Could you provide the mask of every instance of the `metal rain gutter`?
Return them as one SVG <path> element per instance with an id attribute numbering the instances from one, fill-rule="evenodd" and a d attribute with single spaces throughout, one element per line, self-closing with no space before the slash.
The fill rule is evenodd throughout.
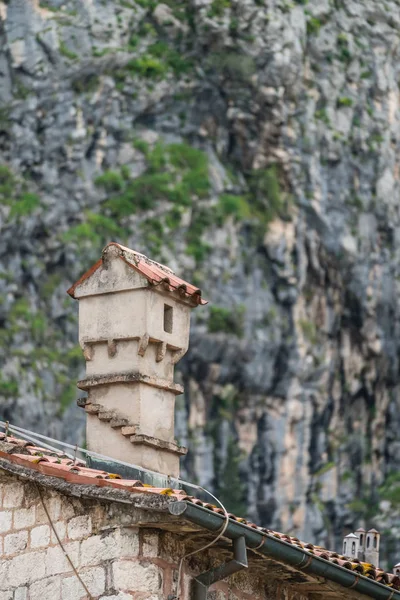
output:
<path id="1" fill-rule="evenodd" d="M 211 569 L 195 577 L 193 588 L 193 596 L 194 600 L 207 600 L 207 594 L 209 586 L 218 581 L 220 581 L 241 570 L 248 568 L 246 541 L 243 535 L 237 538 L 233 539 L 233 550 L 234 558 L 227 562 L 223 563 L 219 566 Z"/>
<path id="2" fill-rule="evenodd" d="M 305 572 L 328 579 L 344 587 L 366 595 L 377 600 L 400 600 L 400 592 L 368 578 L 356 572 L 351 571 L 314 555 L 307 551 L 270 535 L 263 533 L 237 521 L 230 520 L 224 536 L 234 540 L 244 536 L 246 544 L 249 549 L 257 549 L 258 553 L 285 563 Z M 217 532 L 225 522 L 225 517 L 201 506 L 185 501 L 178 501 L 169 504 L 169 511 L 172 515 L 182 517 L 195 524 L 213 532 Z"/>

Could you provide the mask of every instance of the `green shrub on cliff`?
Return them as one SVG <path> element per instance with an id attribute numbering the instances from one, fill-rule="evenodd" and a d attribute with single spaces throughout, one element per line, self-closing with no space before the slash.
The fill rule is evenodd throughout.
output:
<path id="1" fill-rule="evenodd" d="M 219 198 L 218 211 L 218 216 L 220 216 L 222 220 L 230 216 L 234 217 L 235 220 L 240 221 L 244 219 L 251 218 L 252 214 L 252 211 L 248 201 L 244 196 L 229 194 L 221 194 Z"/>
<path id="2" fill-rule="evenodd" d="M 390 501 L 394 507 L 400 507 L 400 473 L 396 472 L 392 472 L 387 476 L 383 485 L 379 489 L 379 494 L 381 499 Z"/>
<path id="3" fill-rule="evenodd" d="M 243 515 L 247 514 L 246 491 L 240 473 L 240 464 L 242 457 L 240 449 L 236 440 L 231 436 L 228 443 L 227 450 L 226 460 L 222 470 L 220 465 L 215 471 L 221 475 L 217 480 L 218 482 L 217 494 L 221 501 L 228 511 L 238 515 Z"/>
<path id="4" fill-rule="evenodd" d="M 29 216 L 40 204 L 40 197 L 36 194 L 27 192 L 21 194 L 17 200 L 12 204 L 11 208 L 10 217 L 18 217 Z"/>
<path id="5" fill-rule="evenodd" d="M 250 191 L 249 204 L 254 215 L 256 215 L 262 224 L 266 225 L 279 215 L 283 216 L 286 211 L 286 205 L 287 199 L 282 192 L 279 177 L 278 168 L 275 164 L 263 169 L 255 170 L 251 175 L 249 183 Z"/>
<path id="6" fill-rule="evenodd" d="M 115 238 L 124 240 L 126 236 L 126 232 L 114 219 L 110 218 L 105 215 L 86 211 L 83 215 L 83 221 L 70 228 L 63 234 L 62 238 L 64 242 L 72 242 L 76 244 L 80 247 L 88 241 L 95 247 L 101 249 L 102 244 L 111 239 Z"/>
<path id="7" fill-rule="evenodd" d="M 124 180 L 119 172 L 109 170 L 104 172 L 104 173 L 95 179 L 95 185 L 99 186 L 103 186 L 107 192 L 114 192 L 122 190 L 124 186 Z"/>
<path id="8" fill-rule="evenodd" d="M 0 195 L 7 201 L 13 193 L 15 188 L 15 182 L 14 177 L 10 169 L 5 165 L 0 165 Z"/>
<path id="9" fill-rule="evenodd" d="M 69 49 L 65 42 L 61 42 L 59 46 L 59 51 L 61 55 L 69 59 L 70 60 L 75 60 L 79 57 L 76 53 Z"/>
<path id="10" fill-rule="evenodd" d="M 32 214 L 40 205 L 40 198 L 37 194 L 26 190 L 30 189 L 31 183 L 28 181 L 14 175 L 10 168 L 5 165 L 0 165 L 0 203 L 10 207 L 9 220 L 21 221 L 26 217 Z"/>
<path id="11" fill-rule="evenodd" d="M 14 379 L 7 379 L 0 375 L 0 396 L 3 396 L 7 398 L 14 397 L 18 396 L 18 382 Z"/>
<path id="12" fill-rule="evenodd" d="M 210 309 L 210 315 L 208 323 L 208 331 L 211 333 L 221 332 L 235 335 L 240 338 L 243 337 L 244 331 L 244 326 L 245 306 L 239 306 L 231 310 L 223 307 L 213 306 Z"/>
<path id="13" fill-rule="evenodd" d="M 228 0 L 213 0 L 211 4 L 210 8 L 208 12 L 208 16 L 213 17 L 221 17 L 224 13 L 226 9 L 230 7 L 232 1 Z"/>
<path id="14" fill-rule="evenodd" d="M 132 74 L 137 74 L 142 77 L 147 78 L 160 78 L 165 75 L 167 69 L 165 64 L 162 61 L 155 57 L 150 55 L 144 55 L 140 57 L 133 59 L 126 65 L 126 69 Z"/>
<path id="15" fill-rule="evenodd" d="M 147 161 L 148 167 L 143 174 L 135 178 L 130 178 L 129 172 L 119 172 L 109 171 L 100 176 L 95 180 L 95 184 L 110 193 L 110 197 L 104 202 L 104 207 L 110 210 L 111 214 L 118 219 L 134 214 L 138 210 L 147 210 L 153 208 L 161 201 L 167 201 L 183 206 L 192 204 L 192 196 L 203 198 L 208 194 L 210 186 L 208 176 L 208 159 L 205 153 L 185 143 L 165 145 L 159 142 L 150 150 L 148 144 L 140 140 L 134 140 L 133 145 L 144 154 Z"/>

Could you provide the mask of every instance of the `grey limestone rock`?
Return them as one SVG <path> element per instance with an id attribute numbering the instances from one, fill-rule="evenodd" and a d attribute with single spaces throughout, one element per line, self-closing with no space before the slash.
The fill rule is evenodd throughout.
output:
<path id="1" fill-rule="evenodd" d="M 84 412 L 76 407 L 75 383 L 84 364 L 77 343 L 77 308 L 63 292 L 99 257 L 102 245 L 114 238 L 158 258 L 201 286 L 211 305 L 195 313 L 191 346 L 179 373 L 186 392 L 177 405 L 177 437 L 191 448 L 181 474 L 214 490 L 229 507 L 264 525 L 337 549 L 345 527 L 376 526 L 395 531 L 400 525 L 396 475 L 399 453 L 399 316 L 400 244 L 398 155 L 400 140 L 398 27 L 400 16 L 398 1 L 240 0 L 147 1 L 10 0 L 0 3 L 0 397 L 2 418 L 72 442 L 84 440 Z M 398 561 L 399 543 L 391 539 L 382 561 Z"/>

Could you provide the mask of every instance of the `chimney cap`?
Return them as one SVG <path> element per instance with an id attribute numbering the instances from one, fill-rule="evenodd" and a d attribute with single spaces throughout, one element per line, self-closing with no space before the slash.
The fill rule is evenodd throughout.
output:
<path id="1" fill-rule="evenodd" d="M 363 528 L 361 527 L 357 529 L 356 532 L 356 533 L 358 532 L 362 533 L 366 533 L 366 530 Z"/>
<path id="2" fill-rule="evenodd" d="M 358 539 L 358 535 L 357 537 L 354 533 L 351 533 L 347 535 L 347 537 L 346 535 L 344 539 Z"/>
<path id="3" fill-rule="evenodd" d="M 380 536 L 380 532 L 373 528 L 369 530 L 368 531 L 367 533 L 379 534 Z"/>
<path id="4" fill-rule="evenodd" d="M 400 562 L 395 565 L 392 567 L 395 568 L 400 567 Z"/>
<path id="5" fill-rule="evenodd" d="M 75 293 L 76 288 L 95 273 L 101 267 L 109 260 L 121 259 L 130 267 L 138 272 L 147 279 L 150 285 L 156 285 L 163 284 L 165 289 L 170 292 L 177 291 L 194 305 L 203 305 L 208 303 L 201 296 L 201 290 L 177 276 L 171 269 L 149 258 L 143 254 L 114 242 L 110 242 L 103 250 L 101 259 L 87 271 L 66 291 L 71 297 L 76 298 Z"/>

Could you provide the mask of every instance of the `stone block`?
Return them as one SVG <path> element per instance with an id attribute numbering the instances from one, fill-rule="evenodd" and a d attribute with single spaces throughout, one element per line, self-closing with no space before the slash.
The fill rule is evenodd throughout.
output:
<path id="1" fill-rule="evenodd" d="M 17 587 L 29 584 L 42 579 L 45 577 L 45 554 L 37 552 L 28 552 L 28 553 L 17 555 L 10 562 L 8 574 L 9 581 L 12 581 L 13 585 Z"/>
<path id="2" fill-rule="evenodd" d="M 61 581 L 60 577 L 56 576 L 56 577 L 47 578 L 37 582 L 31 585 L 29 589 L 29 600 L 56 600 L 60 599 Z"/>
<path id="3" fill-rule="evenodd" d="M 28 588 L 26 587 L 18 587 L 14 592 L 14 599 L 12 600 L 27 600 L 28 596 Z"/>
<path id="4" fill-rule="evenodd" d="M 144 532 L 142 539 L 142 553 L 144 557 L 157 557 L 159 548 L 159 535 L 156 533 Z"/>
<path id="5" fill-rule="evenodd" d="M 35 523 L 35 506 L 25 509 L 24 508 L 18 509 L 14 511 L 14 529 L 24 529 L 32 527 Z"/>
<path id="6" fill-rule="evenodd" d="M 8 580 L 9 581 L 8 577 L 9 569 L 11 561 L 1 560 L 0 561 L 0 590 L 7 590 L 7 588 L 9 588 Z"/>
<path id="7" fill-rule="evenodd" d="M 98 596 L 103 593 L 104 593 L 106 584 L 104 568 L 100 567 L 95 567 L 79 572 L 81 578 L 87 587 L 92 596 Z M 61 596 L 62 600 L 76 600 L 82 598 L 86 598 L 86 593 L 84 587 L 75 575 L 74 576 L 63 579 L 62 584 L 62 591 Z"/>
<path id="8" fill-rule="evenodd" d="M 16 508 L 21 507 L 23 502 L 24 496 L 24 488 L 23 484 L 19 482 L 15 482 L 5 486 L 3 500 L 3 508 Z"/>
<path id="9" fill-rule="evenodd" d="M 44 498 L 44 502 L 46 507 L 53 522 L 59 521 L 61 514 L 61 499 L 57 496 L 52 497 Z M 36 523 L 41 524 L 48 523 L 48 518 L 44 509 L 41 503 L 37 504 Z"/>
<path id="10" fill-rule="evenodd" d="M 14 534 L 10 534 L 4 537 L 4 555 L 10 555 L 15 554 L 22 551 L 27 547 L 28 541 L 28 531 L 21 531 Z"/>
<path id="11" fill-rule="evenodd" d="M 125 560 L 120 560 L 113 563 L 112 567 L 113 579 L 115 587 L 126 591 L 143 592 L 153 593 L 161 591 L 162 585 L 162 577 L 161 570 L 155 565 L 151 563 L 142 563 Z"/>
<path id="12" fill-rule="evenodd" d="M 64 553 L 59 545 L 48 548 L 46 552 L 45 563 L 45 570 L 47 576 L 70 572 L 72 569 L 70 564 Z M 79 564 L 79 542 L 72 542 L 65 545 L 64 548 L 76 569 Z"/>
<path id="13" fill-rule="evenodd" d="M 57 521 L 59 522 L 54 523 L 54 527 L 61 541 L 65 540 L 65 539 L 67 535 L 67 525 L 65 521 Z M 58 543 L 58 541 L 54 531 L 52 527 L 51 530 L 51 543 L 53 544 Z"/>
<path id="14" fill-rule="evenodd" d="M 67 521 L 75 516 L 75 511 L 74 507 L 69 498 L 65 497 L 61 497 L 61 518 Z"/>
<path id="15" fill-rule="evenodd" d="M 98 564 L 106 560 L 110 560 L 124 556 L 131 557 L 137 556 L 139 552 L 139 538 L 136 530 L 125 529 L 121 530 L 108 530 L 99 535 L 92 536 L 81 542 L 81 566 L 90 566 Z"/>
<path id="16" fill-rule="evenodd" d="M 73 540 L 80 539 L 87 537 L 91 534 L 92 529 L 91 520 L 90 516 L 86 515 L 75 517 L 68 522 L 67 530 L 68 532 L 68 538 Z"/>
<path id="17" fill-rule="evenodd" d="M 41 525 L 31 530 L 30 535 L 30 542 L 31 548 L 35 548 L 44 547 L 48 546 L 50 542 L 50 525 Z"/>
<path id="18" fill-rule="evenodd" d="M 75 575 L 62 579 L 61 592 L 61 600 L 82 600 L 88 598 L 85 590 L 81 583 Z"/>
<path id="19" fill-rule="evenodd" d="M 12 512 L 10 511 L 1 511 L 0 514 L 0 533 L 4 533 L 8 531 L 12 528 Z"/>

